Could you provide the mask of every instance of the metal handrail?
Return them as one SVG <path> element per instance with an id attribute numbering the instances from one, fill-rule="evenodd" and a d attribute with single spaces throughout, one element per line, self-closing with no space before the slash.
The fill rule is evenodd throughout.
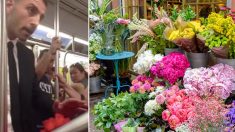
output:
<path id="1" fill-rule="evenodd" d="M 26 43 L 27 41 L 26 45 L 31 45 L 29 46 L 34 45 L 38 45 L 43 47 L 50 48 L 50 45 L 45 44 L 40 42 L 38 42 L 31 40 L 27 40 Z M 70 52 L 68 53 L 74 54 L 85 57 L 88 57 L 88 55 L 81 53 L 78 52 L 68 51 L 64 49 L 60 49 L 59 51 L 66 52 Z"/>
<path id="2" fill-rule="evenodd" d="M 7 39 L 6 30 L 6 9 L 5 4 L 6 6 L 6 1 L 4 0 L 0 0 L 0 37 L 0 63 L 1 61 L 0 66 L 0 131 L 3 132 L 3 131 L 6 132 L 8 124 L 7 123 L 7 102 L 7 89 L 9 89 L 8 69 L 8 65 L 7 46 L 6 37 Z"/>
<path id="3" fill-rule="evenodd" d="M 55 11 L 54 24 L 55 32 L 55 36 L 59 37 L 59 4 L 60 0 L 56 0 L 56 6 Z M 55 66 L 55 73 L 58 74 L 59 72 L 59 53 L 60 52 L 56 51 Z M 59 83 L 58 78 L 56 78 L 55 85 L 55 98 L 58 99 L 59 99 Z"/>

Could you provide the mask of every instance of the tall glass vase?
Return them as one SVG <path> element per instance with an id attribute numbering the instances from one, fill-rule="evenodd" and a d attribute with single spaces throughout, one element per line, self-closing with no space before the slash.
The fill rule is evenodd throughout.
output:
<path id="1" fill-rule="evenodd" d="M 110 56 L 108 55 L 113 55 L 115 53 L 115 49 L 113 45 L 114 41 L 114 36 L 112 32 L 113 30 L 113 26 L 111 25 L 107 25 L 105 28 L 105 39 L 103 49 L 101 51 L 102 54 L 106 55 Z"/>
<path id="2" fill-rule="evenodd" d="M 111 37 L 106 38 L 106 41 L 104 46 L 102 50 L 101 51 L 102 54 L 107 55 L 113 55 L 115 52 L 113 44 L 113 36 L 109 36 Z"/>

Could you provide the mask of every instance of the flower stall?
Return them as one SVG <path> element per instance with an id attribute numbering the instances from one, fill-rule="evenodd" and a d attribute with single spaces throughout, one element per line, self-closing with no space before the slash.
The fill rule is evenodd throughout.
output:
<path id="1" fill-rule="evenodd" d="M 184 5 L 185 8 L 180 9 L 176 6 L 170 11 L 164 9 L 164 2 L 162 7 L 152 6 L 155 16 L 152 20 L 140 19 L 135 15 L 129 20 L 117 19 L 119 24 L 123 22 L 130 32 L 128 39 L 130 41 L 129 46 L 135 47 L 139 42 L 142 46 L 135 55 L 136 60 L 129 70 L 135 73 L 131 77 L 131 85 L 126 92 L 121 92 L 118 94 L 111 94 L 111 96 L 104 98 L 92 107 L 92 113 L 94 117 L 93 125 L 98 129 L 107 132 L 115 131 L 120 132 L 216 132 L 218 131 L 231 132 L 235 131 L 234 111 L 235 103 L 235 55 L 234 57 L 235 49 L 234 30 L 235 25 L 232 11 L 226 7 L 222 8 L 217 12 L 211 12 L 204 18 L 197 17 L 198 13 L 194 12 L 192 7 Z M 115 37 L 119 37 L 119 41 L 121 42 L 119 35 L 114 34 Z M 101 49 L 99 53 L 104 54 Z M 93 41 L 89 42 L 92 46 Z M 113 41 L 113 44 L 117 42 Z"/>

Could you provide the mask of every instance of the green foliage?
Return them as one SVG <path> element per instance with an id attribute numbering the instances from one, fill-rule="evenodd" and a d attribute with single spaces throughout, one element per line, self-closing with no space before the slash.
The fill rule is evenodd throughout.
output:
<path id="1" fill-rule="evenodd" d="M 153 29 L 154 33 L 155 33 L 159 36 L 163 36 L 163 33 L 166 27 L 165 24 L 161 23 L 159 24 Z"/>
<path id="2" fill-rule="evenodd" d="M 211 50 L 213 47 L 217 47 L 224 46 L 228 45 L 228 38 L 223 35 L 212 35 L 210 38 L 206 39 L 206 41 L 205 45 L 209 47 Z"/>
<path id="3" fill-rule="evenodd" d="M 158 39 L 154 38 L 150 36 L 143 36 L 139 39 L 145 43 L 148 43 L 148 49 L 149 49 L 151 50 L 153 54 L 159 54 L 159 53 L 163 54 L 164 52 L 165 44 L 164 39 L 159 37 Z"/>
<path id="4" fill-rule="evenodd" d="M 176 21 L 179 15 L 177 10 L 178 6 L 174 6 L 171 12 L 171 16 L 170 17 L 172 21 Z"/>
<path id="5" fill-rule="evenodd" d="M 230 44 L 229 51 L 230 49 L 229 54 L 230 59 L 235 59 L 235 43 L 231 43 L 233 44 Z"/>
<path id="6" fill-rule="evenodd" d="M 189 21 L 193 20 L 196 16 L 195 12 L 192 10 L 191 6 L 188 6 L 188 7 L 180 12 L 180 16 L 182 17 L 184 21 Z"/>
<path id="7" fill-rule="evenodd" d="M 179 12 L 177 10 L 177 6 L 174 6 L 173 10 L 172 8 L 170 19 L 171 17 L 172 21 L 176 21 L 179 15 L 180 16 L 182 17 L 184 21 L 189 21 L 193 20 L 196 16 L 196 13 L 192 10 L 191 6 L 188 6 L 188 7 L 184 9 Z"/>
<path id="8" fill-rule="evenodd" d="M 144 105 L 146 102 L 148 97 L 147 94 L 139 94 L 135 93 L 131 94 L 127 93 L 121 93 L 117 96 L 113 95 L 94 106 L 93 113 L 95 116 L 94 122 L 95 126 L 99 129 L 103 129 L 110 130 L 110 129 L 114 122 L 115 123 L 126 118 L 133 118 L 137 116 L 137 112 L 138 113 L 141 111 L 143 111 Z"/>
<path id="9" fill-rule="evenodd" d="M 115 24 L 113 23 L 117 20 L 116 19 L 120 17 L 120 16 L 119 12 L 118 14 L 116 10 L 113 10 L 109 11 L 110 12 L 104 14 L 103 17 L 104 24 Z"/>
<path id="10" fill-rule="evenodd" d="M 107 8 L 112 1 L 113 0 L 103 0 L 101 5 L 99 7 L 98 0 L 90 0 L 90 5 L 89 10 L 90 14 L 96 14 L 97 16 L 101 16 L 105 13 L 107 12 Z"/>

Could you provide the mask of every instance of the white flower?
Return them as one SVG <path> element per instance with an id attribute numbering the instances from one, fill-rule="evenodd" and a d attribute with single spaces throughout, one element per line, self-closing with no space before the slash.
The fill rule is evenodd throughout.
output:
<path id="1" fill-rule="evenodd" d="M 156 93 L 155 92 L 151 92 L 149 95 L 149 98 L 153 98 L 154 97 L 155 99 Z"/>
<path id="2" fill-rule="evenodd" d="M 190 132 L 190 130 L 187 124 L 181 124 L 180 126 L 176 127 L 175 131 L 178 132 Z"/>
<path id="3" fill-rule="evenodd" d="M 148 71 L 149 71 L 152 65 L 156 63 L 156 62 L 161 60 L 163 57 L 163 55 L 158 54 L 154 56 L 155 55 L 153 55 L 151 50 L 148 50 L 144 52 L 138 56 L 137 61 L 133 66 L 134 71 L 138 73 L 139 74 L 143 74 Z"/>
<path id="4" fill-rule="evenodd" d="M 149 116 L 150 116 L 156 112 L 154 111 L 156 111 L 162 107 L 158 104 L 157 103 L 155 100 L 149 100 L 145 105 L 145 114 Z"/>
<path id="5" fill-rule="evenodd" d="M 100 20 L 100 18 L 94 15 L 89 15 L 89 18 L 90 20 L 95 22 Z"/>
<path id="6" fill-rule="evenodd" d="M 157 54 L 154 56 L 155 62 L 161 61 L 164 56 L 160 54 Z"/>

